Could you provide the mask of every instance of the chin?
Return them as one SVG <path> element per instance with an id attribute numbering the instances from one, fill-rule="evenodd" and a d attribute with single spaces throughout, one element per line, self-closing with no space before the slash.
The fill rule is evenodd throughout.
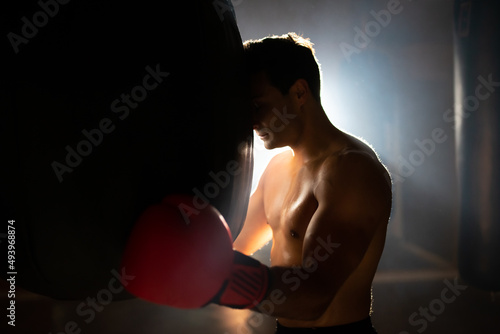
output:
<path id="1" fill-rule="evenodd" d="M 267 150 L 271 150 L 272 149 L 276 147 L 272 147 L 274 146 L 270 144 L 272 143 L 264 142 L 264 146 Z"/>
<path id="2" fill-rule="evenodd" d="M 287 145 L 280 144 L 272 141 L 267 141 L 265 142 L 264 143 L 264 147 L 269 150 L 270 150 L 287 146 Z"/>
<path id="3" fill-rule="evenodd" d="M 264 141 L 264 146 L 267 150 L 271 150 L 277 147 L 275 146 L 277 145 L 273 145 L 275 144 L 271 141 Z"/>

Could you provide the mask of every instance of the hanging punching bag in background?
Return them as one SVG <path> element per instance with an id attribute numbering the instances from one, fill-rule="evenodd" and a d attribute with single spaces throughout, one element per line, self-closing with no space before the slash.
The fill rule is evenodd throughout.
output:
<path id="1" fill-rule="evenodd" d="M 7 220 L 15 220 L 15 268 L 6 268 L 7 261 L 2 261 L 1 274 L 17 271 L 16 286 L 57 299 L 79 299 L 95 295 L 120 273 L 121 255 L 132 227 L 140 215 L 146 208 L 172 193 L 193 195 L 193 210 L 209 203 L 222 212 L 235 238 L 243 223 L 250 193 L 252 161 L 252 128 L 241 61 L 242 44 L 230 0 L 175 2 L 144 1 L 136 2 L 85 0 L 83 1 L 13 1 L 2 8 L 2 48 L 0 112 L 2 171 L 0 175 L 2 254 L 7 254 Z"/>
<path id="2" fill-rule="evenodd" d="M 460 275 L 469 284 L 486 290 L 500 291 L 500 61 L 500 22 L 497 17 L 500 10 L 500 2 L 494 0 L 470 1 L 455 1 L 455 108 L 458 171 L 460 192 L 460 221 L 458 261 Z"/>

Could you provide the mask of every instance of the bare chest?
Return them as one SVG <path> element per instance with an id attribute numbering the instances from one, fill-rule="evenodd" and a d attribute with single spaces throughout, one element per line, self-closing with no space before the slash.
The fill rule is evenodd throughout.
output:
<path id="1" fill-rule="evenodd" d="M 305 234 L 309 223 L 317 207 L 317 202 L 313 193 L 315 180 L 312 174 L 305 169 L 294 171 L 284 169 L 270 176 L 266 183 L 264 195 L 264 203 L 266 218 L 273 231 L 273 237 L 275 242 L 299 241 L 303 240 Z"/>

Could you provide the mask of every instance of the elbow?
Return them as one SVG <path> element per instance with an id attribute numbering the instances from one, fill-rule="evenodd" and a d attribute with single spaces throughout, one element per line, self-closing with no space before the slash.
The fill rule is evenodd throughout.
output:
<path id="1" fill-rule="evenodd" d="M 312 295 L 307 301 L 301 304 L 302 306 L 298 308 L 294 319 L 302 321 L 315 321 L 321 318 L 326 312 L 330 306 L 332 299 L 328 299 L 321 297 L 316 296 L 312 297 Z"/>
<path id="2" fill-rule="evenodd" d="M 296 313 L 292 318 L 295 320 L 304 321 L 315 321 L 319 319 L 323 316 L 327 309 L 326 307 L 320 307 L 316 305 L 314 306 L 316 307 L 311 307 L 307 306 L 299 308 Z"/>
<path id="3" fill-rule="evenodd" d="M 322 284 L 318 284 L 313 286 L 316 287 L 303 295 L 306 299 L 303 304 L 307 310 L 304 314 L 306 315 L 308 319 L 304 319 L 302 320 L 313 321 L 317 320 L 320 318 L 326 313 L 331 306 L 333 301 L 337 294 L 338 289 L 337 289 L 330 285 Z M 316 288 L 320 286 L 326 287 L 321 289 Z"/>
<path id="4" fill-rule="evenodd" d="M 319 319 L 324 315 L 328 308 L 330 304 L 329 302 L 319 302 L 321 303 L 316 303 L 313 307 L 309 307 L 307 312 L 303 312 L 307 315 L 307 319 L 303 319 L 303 320 L 310 321 L 315 321 Z"/>
<path id="5" fill-rule="evenodd" d="M 275 304 L 270 300 L 266 300 L 256 306 L 253 310 L 262 313 L 274 316 L 278 318 L 286 318 L 301 321 L 314 321 L 320 319 L 328 309 L 331 301 L 327 302 L 319 299 L 315 296 L 304 296 L 298 300 L 291 301 Z"/>

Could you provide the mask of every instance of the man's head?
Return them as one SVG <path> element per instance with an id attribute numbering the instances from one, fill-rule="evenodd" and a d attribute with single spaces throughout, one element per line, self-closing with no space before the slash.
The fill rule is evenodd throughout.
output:
<path id="1" fill-rule="evenodd" d="M 249 40 L 244 43 L 245 56 L 247 68 L 250 74 L 256 74 L 260 72 L 264 72 L 273 86 L 280 90 L 283 95 L 287 95 L 290 88 L 298 79 L 304 79 L 308 84 L 313 97 L 320 103 L 320 67 L 315 55 L 313 45 L 310 41 L 292 32 L 281 36 L 272 36 L 257 40 Z"/>
<path id="2" fill-rule="evenodd" d="M 257 40 L 246 41 L 244 45 L 246 64 L 251 80 L 251 88 L 254 107 L 254 128 L 265 144 L 266 148 L 271 149 L 277 147 L 290 146 L 299 139 L 303 125 L 301 112 L 304 106 L 314 104 L 320 105 L 320 72 L 319 65 L 314 55 L 314 50 L 310 41 L 301 37 L 294 33 L 290 33 L 282 36 L 272 36 Z"/>

